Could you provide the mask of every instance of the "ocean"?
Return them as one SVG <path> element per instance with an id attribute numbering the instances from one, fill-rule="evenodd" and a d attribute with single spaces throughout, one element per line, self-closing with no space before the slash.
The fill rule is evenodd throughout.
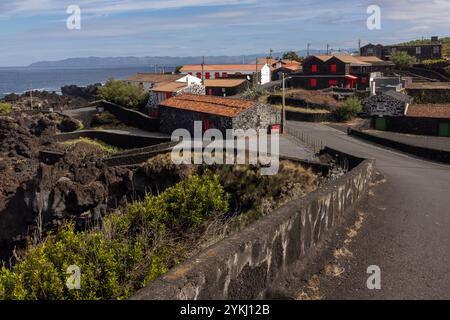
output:
<path id="1" fill-rule="evenodd" d="M 57 69 L 53 68 L 47 69 L 41 69 L 24 67 L 22 68 L 0 68 L 0 98 L 10 93 L 15 93 L 20 94 L 30 90 L 30 89 L 44 91 L 55 92 L 59 93 L 62 86 L 69 85 L 85 86 L 90 84 L 101 83 L 105 83 L 109 78 L 124 79 L 138 72 L 152 72 L 152 67 L 132 67 L 85 69 Z"/>

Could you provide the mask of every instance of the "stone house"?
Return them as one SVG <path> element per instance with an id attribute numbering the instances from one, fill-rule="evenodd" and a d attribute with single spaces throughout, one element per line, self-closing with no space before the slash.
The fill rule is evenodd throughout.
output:
<path id="1" fill-rule="evenodd" d="M 361 105 L 362 103 L 363 113 L 368 116 L 386 117 L 401 117 L 405 116 L 409 106 L 413 101 L 413 98 L 405 94 L 391 90 L 392 91 L 383 92 L 382 94 L 374 95 L 368 98 L 362 100 Z"/>
<path id="2" fill-rule="evenodd" d="M 269 105 L 257 102 L 238 99 L 233 99 L 211 96 L 204 96 L 198 95 L 184 94 L 165 100 L 159 104 L 158 117 L 160 121 L 160 131 L 164 133 L 170 134 L 177 129 L 184 128 L 194 134 L 194 121 L 202 121 L 204 131 L 211 129 L 219 129 L 224 135 L 227 129 L 241 129 L 245 130 L 252 129 L 269 129 L 271 125 L 281 124 L 281 112 Z"/>

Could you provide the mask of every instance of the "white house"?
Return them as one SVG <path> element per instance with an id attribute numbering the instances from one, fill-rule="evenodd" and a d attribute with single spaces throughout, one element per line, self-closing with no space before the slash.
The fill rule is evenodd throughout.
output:
<path id="1" fill-rule="evenodd" d="M 215 79 L 234 78 L 251 80 L 257 74 L 257 80 L 259 84 L 265 84 L 271 81 L 271 70 L 268 64 L 234 64 L 212 65 L 204 64 L 203 67 L 200 63 L 199 65 L 186 65 L 180 69 L 181 74 L 194 76 L 200 79 Z"/>

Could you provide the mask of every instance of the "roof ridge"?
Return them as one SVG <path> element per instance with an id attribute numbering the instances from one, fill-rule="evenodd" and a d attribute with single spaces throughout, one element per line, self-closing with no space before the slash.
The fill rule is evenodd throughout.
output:
<path id="1" fill-rule="evenodd" d="M 225 106 L 231 108 L 237 109 L 241 109 L 243 108 L 239 106 L 235 106 L 231 104 L 225 103 L 220 103 L 213 100 L 218 100 L 215 98 L 213 98 L 209 101 L 199 101 L 195 99 L 195 95 L 194 95 L 184 94 L 186 95 L 181 95 L 174 98 L 181 98 L 182 100 L 194 102 L 207 103 L 213 104 L 219 106 Z M 193 98 L 194 99 L 189 99 L 189 98 Z M 210 97 L 206 96 L 204 97 L 208 97 L 208 98 Z"/>

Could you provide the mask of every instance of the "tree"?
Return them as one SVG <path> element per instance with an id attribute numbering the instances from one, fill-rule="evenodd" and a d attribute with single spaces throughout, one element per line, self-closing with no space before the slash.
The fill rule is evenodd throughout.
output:
<path id="1" fill-rule="evenodd" d="M 400 69 L 401 69 L 412 66 L 415 62 L 415 58 L 407 54 L 406 52 L 401 51 L 393 54 L 392 53 L 391 60 L 394 64 L 395 62 L 396 67 Z"/>
<path id="2" fill-rule="evenodd" d="M 289 51 L 289 52 L 284 53 L 282 57 L 283 60 L 289 60 L 301 62 L 303 61 L 303 58 L 297 54 L 297 53 L 293 51 Z"/>
<path id="3" fill-rule="evenodd" d="M 128 84 L 127 82 L 111 79 L 109 79 L 106 84 L 98 89 L 98 98 L 120 105 L 127 108 L 140 109 L 144 107 L 147 103 L 149 98 L 149 94 L 147 90 L 141 85 Z"/>
<path id="4" fill-rule="evenodd" d="M 175 69 L 175 73 L 178 74 L 182 73 L 181 72 L 181 68 L 182 70 L 183 66 L 177 66 Z"/>

